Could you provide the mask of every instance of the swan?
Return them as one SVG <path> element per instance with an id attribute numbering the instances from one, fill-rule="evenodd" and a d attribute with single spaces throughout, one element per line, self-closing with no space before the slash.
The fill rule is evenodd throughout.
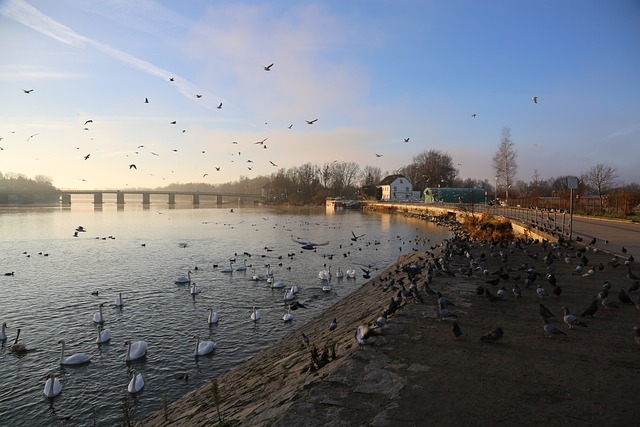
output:
<path id="1" fill-rule="evenodd" d="M 343 279 L 345 274 L 341 269 L 340 267 L 337 268 L 336 277 L 338 279 Z"/>
<path id="2" fill-rule="evenodd" d="M 329 281 L 331 278 L 331 266 L 329 266 L 328 270 L 321 270 L 318 274 L 318 278 L 324 281 Z"/>
<path id="3" fill-rule="evenodd" d="M 109 329 L 105 329 L 103 330 L 101 325 L 97 325 L 97 334 L 96 343 L 100 344 L 108 342 L 111 338 Z"/>
<path id="4" fill-rule="evenodd" d="M 214 311 L 210 308 L 209 307 L 208 324 L 217 324 L 219 320 L 219 318 L 216 312 L 212 312 Z"/>
<path id="5" fill-rule="evenodd" d="M 22 353 L 27 351 L 27 349 L 24 343 L 18 341 L 20 335 L 21 329 L 19 328 L 18 327 L 16 337 L 13 344 L 10 346 L 9 350 L 15 353 Z"/>
<path id="6" fill-rule="evenodd" d="M 194 283 L 192 283 L 189 290 L 191 295 L 195 295 L 200 293 L 201 292 L 201 288 L 197 286 L 196 285 L 195 281 Z"/>
<path id="7" fill-rule="evenodd" d="M 74 365 L 86 363 L 90 361 L 91 356 L 84 353 L 76 353 L 69 356 L 65 357 L 64 353 L 65 351 L 65 340 L 61 340 L 57 343 L 62 344 L 62 348 L 60 360 L 60 364 L 67 365 Z"/>
<path id="8" fill-rule="evenodd" d="M 246 261 L 243 261 L 239 266 L 235 268 L 235 271 L 245 271 L 247 270 Z"/>
<path id="9" fill-rule="evenodd" d="M 292 292 L 295 294 L 297 294 L 299 292 L 299 288 L 298 285 L 293 285 L 291 288 Z"/>
<path id="10" fill-rule="evenodd" d="M 133 370 L 131 374 L 131 379 L 129 383 L 127 388 L 129 392 L 130 393 L 134 394 L 140 391 L 144 386 L 144 380 L 142 374 L 143 373 L 138 373 L 137 376 Z"/>
<path id="11" fill-rule="evenodd" d="M 118 296 L 118 297 L 115 298 L 115 306 L 118 307 L 123 307 L 124 303 L 121 292 Z"/>
<path id="12" fill-rule="evenodd" d="M 286 322 L 292 321 L 293 320 L 293 316 L 290 312 L 290 307 L 287 312 L 283 317 L 283 321 Z"/>
<path id="13" fill-rule="evenodd" d="M 267 276 L 273 276 L 274 272 L 274 271 L 270 264 L 267 264 L 267 270 L 266 272 Z"/>
<path id="14" fill-rule="evenodd" d="M 125 346 L 127 346 L 127 353 L 125 357 L 125 361 L 130 361 L 138 359 L 143 357 L 146 353 L 147 348 L 147 344 L 144 340 L 134 341 L 135 342 L 127 341 L 125 342 Z"/>
<path id="15" fill-rule="evenodd" d="M 259 275 L 256 274 L 255 269 L 256 268 L 251 269 L 253 270 L 253 275 L 251 279 L 251 280 L 255 281 L 259 281 L 261 279 Z"/>
<path id="16" fill-rule="evenodd" d="M 286 285 L 284 281 L 275 281 L 272 275 L 270 278 L 273 281 L 269 282 L 271 283 L 271 288 L 277 289 L 284 288 Z M 270 281 L 268 280 L 267 280 L 268 282 Z"/>
<path id="17" fill-rule="evenodd" d="M 178 284 L 187 284 L 191 282 L 191 271 L 187 271 L 187 276 L 180 276 L 176 279 L 175 283 Z"/>
<path id="18" fill-rule="evenodd" d="M 289 289 L 291 290 L 285 291 L 284 296 L 284 300 L 286 301 L 290 301 L 294 299 L 295 295 L 293 291 L 293 288 Z"/>
<path id="19" fill-rule="evenodd" d="M 4 322 L 3 321 L 2 326 L 0 333 L 0 342 L 2 342 L 6 341 L 7 337 L 6 332 L 6 322 Z"/>
<path id="20" fill-rule="evenodd" d="M 351 279 L 355 279 L 356 277 L 356 270 L 354 269 L 347 269 L 346 272 L 347 278 Z"/>
<path id="21" fill-rule="evenodd" d="M 196 338 L 195 350 L 194 351 L 194 356 L 203 356 L 208 354 L 212 352 L 217 345 L 212 341 L 200 341 L 199 335 L 197 335 L 193 338 Z"/>
<path id="22" fill-rule="evenodd" d="M 232 273 L 234 270 L 233 265 L 233 261 L 230 261 L 229 264 L 231 264 L 227 267 L 223 267 L 225 268 L 220 269 L 220 272 L 225 273 Z"/>
<path id="23" fill-rule="evenodd" d="M 105 303 L 101 303 L 100 305 L 99 303 L 99 311 L 93 314 L 93 321 L 96 323 L 103 323 L 104 321 L 104 317 L 102 312 L 102 308 L 104 304 Z"/>
<path id="24" fill-rule="evenodd" d="M 44 395 L 49 398 L 53 398 L 60 394 L 62 389 L 61 385 L 59 381 L 53 374 L 49 374 L 43 390 Z"/>
<path id="25" fill-rule="evenodd" d="M 251 320 L 255 321 L 254 322 L 259 320 L 261 316 L 259 311 L 254 306 L 251 315 Z"/>
<path id="26" fill-rule="evenodd" d="M 322 286 L 322 290 L 325 292 L 330 292 L 332 289 L 331 285 L 327 282 L 326 284 Z"/>

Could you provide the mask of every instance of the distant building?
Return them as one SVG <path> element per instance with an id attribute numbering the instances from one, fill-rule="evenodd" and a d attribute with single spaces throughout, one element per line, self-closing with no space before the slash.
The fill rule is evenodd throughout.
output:
<path id="1" fill-rule="evenodd" d="M 376 186 L 378 190 L 378 200 L 385 201 L 403 201 L 414 200 L 415 198 L 411 182 L 404 176 L 399 174 L 394 174 L 386 177 Z"/>

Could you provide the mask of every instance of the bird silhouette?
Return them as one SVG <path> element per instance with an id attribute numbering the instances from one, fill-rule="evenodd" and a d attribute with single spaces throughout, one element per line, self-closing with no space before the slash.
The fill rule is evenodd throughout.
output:
<path id="1" fill-rule="evenodd" d="M 265 66 L 263 67 L 265 71 L 271 71 L 271 67 L 275 64 L 273 63 L 269 64 L 271 65 Z"/>
<path id="2" fill-rule="evenodd" d="M 545 305 L 540 303 L 539 306 L 539 312 L 542 317 L 545 318 L 555 317 L 555 316 Z"/>
<path id="3" fill-rule="evenodd" d="M 269 162 L 274 166 L 276 167 L 279 166 L 272 161 Z"/>
<path id="4" fill-rule="evenodd" d="M 170 81 L 172 82 L 176 80 L 172 77 L 170 77 L 169 80 Z"/>
<path id="5" fill-rule="evenodd" d="M 29 94 L 35 90 L 33 89 L 28 89 L 30 90 L 23 89 L 23 91 L 25 94 Z"/>
<path id="6" fill-rule="evenodd" d="M 452 333 L 453 335 L 456 340 L 458 340 L 462 334 L 461 328 L 457 322 L 458 321 L 454 321 L 452 324 L 452 329 L 451 327 Z"/>
<path id="7" fill-rule="evenodd" d="M 93 123 L 93 120 L 89 119 L 90 120 L 86 120 L 84 124 L 85 125 L 87 125 L 89 123 Z"/>
<path id="8" fill-rule="evenodd" d="M 129 167 L 129 169 L 136 169 L 137 171 L 137 168 L 135 164 L 130 164 Z"/>
<path id="9" fill-rule="evenodd" d="M 538 100 L 538 97 L 537 96 L 533 96 L 532 99 L 535 104 L 537 104 Z"/>
<path id="10" fill-rule="evenodd" d="M 596 313 L 598 309 L 598 305 L 597 300 L 598 299 L 594 298 L 589 306 L 585 309 L 581 315 L 581 317 L 589 316 L 592 317 Z"/>
<path id="11" fill-rule="evenodd" d="M 317 119 L 310 120 L 306 120 L 306 123 L 310 125 L 314 124 L 318 119 L 316 118 Z"/>
<path id="12" fill-rule="evenodd" d="M 474 112 L 471 116 L 473 117 L 471 118 L 476 118 L 477 114 L 475 113 Z"/>
<path id="13" fill-rule="evenodd" d="M 408 137 L 409 138 L 404 138 L 404 142 L 406 143 L 409 142 L 410 138 Z"/>
<path id="14" fill-rule="evenodd" d="M 90 156 L 90 154 L 88 154 L 84 156 L 84 160 L 87 160 Z"/>
<path id="15" fill-rule="evenodd" d="M 376 153 L 375 152 L 376 157 L 381 157 L 384 155 Z"/>
<path id="16" fill-rule="evenodd" d="M 503 331 L 502 327 L 497 327 L 485 335 L 480 338 L 481 341 L 488 342 L 495 342 L 499 340 L 503 337 Z"/>
<path id="17" fill-rule="evenodd" d="M 146 97 L 144 103 L 149 103 L 148 97 L 147 99 Z"/>
<path id="18" fill-rule="evenodd" d="M 196 94 L 195 97 L 199 99 L 200 97 L 201 99 L 203 95 L 199 94 Z"/>
<path id="19" fill-rule="evenodd" d="M 217 109 L 222 109 L 222 102 L 220 102 L 220 103 L 217 107 Z"/>
<path id="20" fill-rule="evenodd" d="M 220 167 L 214 167 L 216 171 L 220 171 Z"/>
<path id="21" fill-rule="evenodd" d="M 356 241 L 360 238 L 364 236 L 365 236 L 365 234 L 359 235 L 355 235 L 355 234 L 352 230 L 352 237 L 350 239 L 355 242 Z"/>

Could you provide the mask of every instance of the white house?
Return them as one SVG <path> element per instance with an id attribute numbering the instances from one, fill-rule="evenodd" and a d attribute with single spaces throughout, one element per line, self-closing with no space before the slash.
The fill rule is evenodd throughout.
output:
<path id="1" fill-rule="evenodd" d="M 377 185 L 379 200 L 384 201 L 405 201 L 414 199 L 415 195 L 414 195 L 411 182 L 404 176 L 399 174 L 394 174 L 386 177 Z"/>

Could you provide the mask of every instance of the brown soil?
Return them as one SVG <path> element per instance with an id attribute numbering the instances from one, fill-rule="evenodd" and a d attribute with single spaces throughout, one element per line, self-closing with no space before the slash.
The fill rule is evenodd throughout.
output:
<path id="1" fill-rule="evenodd" d="M 569 265 L 563 259 L 566 253 L 578 253 L 563 247 L 551 267 L 563 292 L 558 297 L 551 293 L 552 287 L 543 275 L 525 289 L 526 265 L 545 275 L 549 269 L 542 259 L 552 248 L 538 243 L 517 247 L 514 243 L 505 248 L 475 245 L 469 249 L 481 266 L 493 272 L 501 266 L 509 270 L 509 278 L 494 286 L 484 282 L 497 276 L 484 276 L 480 270 L 465 278 L 458 269 L 469 266 L 470 259 L 461 254 L 451 256 L 450 267 L 455 276 L 435 272 L 430 288 L 449 297 L 463 334 L 457 341 L 451 333 L 452 321 L 439 319 L 437 297 L 425 294 L 426 268 L 417 282 L 424 302 L 409 297 L 378 333 L 370 338 L 374 345 L 358 346 L 353 335 L 358 325 L 372 325 L 401 287 L 383 288 L 406 275 L 401 268 L 415 262 L 423 267 L 437 259 L 442 248 L 401 257 L 397 265 L 384 272 L 302 328 L 218 378 L 219 409 L 225 425 L 262 426 L 376 426 L 573 425 L 636 425 L 640 416 L 637 381 L 640 376 L 640 350 L 634 339 L 633 326 L 640 324 L 640 311 L 632 304 L 626 305 L 617 299 L 618 291 L 632 285 L 624 265 L 614 268 L 609 263 L 612 256 L 602 251 L 585 251 L 590 266 L 605 266 L 590 277 L 573 274 L 580 258 L 572 258 Z M 143 422 L 143 426 L 215 426 L 220 420 L 210 384 L 170 405 Z M 605 279 L 612 283 L 611 297 L 620 308 L 607 310 L 600 304 L 593 318 L 579 316 L 601 289 Z M 302 343 L 301 332 L 307 334 L 320 353 L 335 344 L 336 356 L 319 369 L 311 370 L 311 350 Z M 555 315 L 550 321 L 567 335 L 548 337 L 539 314 L 539 303 L 546 305 Z M 589 326 L 571 329 L 563 322 L 561 306 L 566 306 Z M 504 284 L 508 294 L 504 301 L 492 302 L 475 292 L 480 284 L 494 294 Z M 500 325 L 505 336 L 497 342 L 483 342 L 479 338 Z M 523 297 L 515 298 L 511 291 L 517 274 Z M 539 297 L 535 288 L 541 283 L 551 296 Z M 327 326 L 335 316 L 339 326 L 332 333 Z M 637 292 L 629 293 L 635 303 Z M 503 262 L 499 250 L 508 258 Z"/>

